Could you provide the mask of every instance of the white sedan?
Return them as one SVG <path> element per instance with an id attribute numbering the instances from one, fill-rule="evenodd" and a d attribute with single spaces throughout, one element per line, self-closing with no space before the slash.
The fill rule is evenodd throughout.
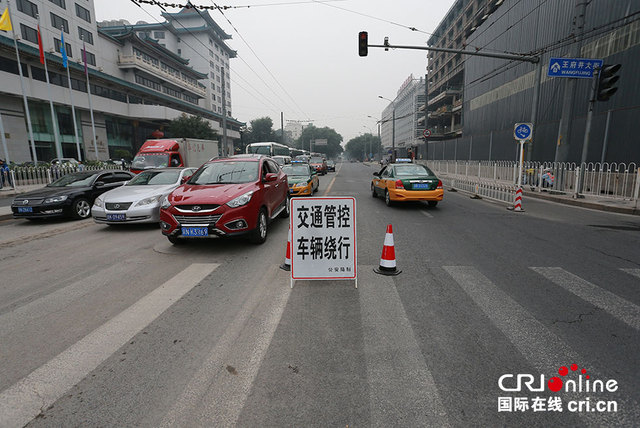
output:
<path id="1" fill-rule="evenodd" d="M 91 211 L 95 223 L 110 224 L 135 223 L 159 223 L 159 209 L 163 198 L 169 194 L 193 174 L 198 168 L 158 168 L 144 171 L 133 178 L 125 185 L 104 193 L 96 199 Z"/>

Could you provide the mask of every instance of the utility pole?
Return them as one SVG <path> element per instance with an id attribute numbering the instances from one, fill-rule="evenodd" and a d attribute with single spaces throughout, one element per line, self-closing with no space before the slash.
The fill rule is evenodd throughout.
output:
<path id="1" fill-rule="evenodd" d="M 562 112 L 559 128 L 555 157 L 555 162 L 566 162 L 568 159 L 570 144 L 570 135 L 573 112 L 573 107 L 576 89 L 577 79 L 571 78 L 567 78 L 565 82 Z M 576 58 L 580 56 L 580 52 L 582 45 L 581 37 L 584 31 L 586 8 L 588 1 L 584 0 L 575 0 L 575 13 L 572 28 L 572 33 L 574 37 L 574 42 L 570 46 L 568 56 L 570 58 Z"/>
<path id="2" fill-rule="evenodd" d="M 226 98 L 226 92 L 225 73 L 225 69 L 224 65 L 221 69 L 222 98 L 222 105 L 223 103 L 222 110 L 223 116 L 222 120 L 223 134 L 223 143 L 222 145 L 223 149 L 222 156 L 229 156 L 227 144 L 227 121 Z"/>
<path id="3" fill-rule="evenodd" d="M 281 143 L 286 145 L 285 137 L 284 133 L 283 120 L 283 112 L 281 112 Z"/>
<path id="4" fill-rule="evenodd" d="M 428 123 L 428 74 L 425 74 L 425 111 L 424 110 L 425 118 L 425 130 L 429 130 Z M 425 160 L 428 160 L 428 139 L 429 138 L 425 137 Z"/>

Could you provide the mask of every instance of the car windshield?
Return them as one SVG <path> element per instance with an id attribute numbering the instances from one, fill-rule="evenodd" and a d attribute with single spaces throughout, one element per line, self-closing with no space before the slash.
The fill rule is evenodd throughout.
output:
<path id="1" fill-rule="evenodd" d="M 394 167 L 395 176 L 417 176 L 415 175 L 424 176 L 422 175 L 434 176 L 433 172 L 426 167 L 422 165 L 414 164 L 410 164 L 408 165 L 398 165 Z"/>
<path id="2" fill-rule="evenodd" d="M 217 184 L 242 183 L 246 183 L 258 180 L 258 172 L 259 162 L 251 161 L 219 161 L 206 164 L 195 173 L 188 182 L 188 184 L 204 185 Z"/>
<path id="3" fill-rule="evenodd" d="M 90 186 L 97 175 L 96 173 L 71 173 L 64 176 L 47 185 L 49 187 L 75 187 Z"/>
<path id="4" fill-rule="evenodd" d="M 321 157 L 313 157 L 310 159 L 310 163 L 321 163 L 323 162 L 323 158 Z"/>
<path id="5" fill-rule="evenodd" d="M 126 186 L 151 185 L 165 185 L 176 184 L 180 175 L 180 171 L 169 171 L 147 170 L 149 171 L 144 171 L 139 174 L 130 181 Z"/>
<path id="6" fill-rule="evenodd" d="M 286 175 L 291 176 L 306 176 L 310 175 L 309 168 L 307 165 L 287 165 L 283 167 L 282 166 L 282 170 Z"/>
<path id="7" fill-rule="evenodd" d="M 162 154 L 145 154 L 136 156 L 133 160 L 131 166 L 134 169 L 156 168 L 159 167 L 168 167 L 169 155 L 164 153 Z"/>

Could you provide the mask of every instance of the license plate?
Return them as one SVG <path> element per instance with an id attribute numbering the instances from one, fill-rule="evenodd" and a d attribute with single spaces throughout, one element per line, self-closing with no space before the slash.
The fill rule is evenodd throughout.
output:
<path id="1" fill-rule="evenodd" d="M 413 189 L 429 189 L 430 185 L 429 183 L 417 183 L 413 184 Z"/>
<path id="2" fill-rule="evenodd" d="M 181 230 L 182 236 L 189 237 L 201 237 L 208 236 L 208 228 L 206 227 L 182 227 Z"/>
<path id="3" fill-rule="evenodd" d="M 106 217 L 108 221 L 125 221 L 126 219 L 126 215 L 124 214 L 107 214 Z"/>
<path id="4" fill-rule="evenodd" d="M 33 207 L 18 207 L 18 213 L 32 213 L 33 211 Z"/>

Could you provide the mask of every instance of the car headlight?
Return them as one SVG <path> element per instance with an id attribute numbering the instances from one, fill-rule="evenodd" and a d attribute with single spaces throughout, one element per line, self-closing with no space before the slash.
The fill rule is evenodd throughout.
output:
<path id="1" fill-rule="evenodd" d="M 235 198 L 226 204 L 230 207 L 234 208 L 242 206 L 247 204 L 251 200 L 252 194 L 255 192 L 251 191 L 240 196 Z"/>
<path id="2" fill-rule="evenodd" d="M 68 199 L 68 196 L 64 195 L 60 196 L 57 196 L 45 199 L 44 203 L 46 204 L 53 203 L 57 203 L 62 202 Z"/>
<path id="3" fill-rule="evenodd" d="M 152 204 L 158 201 L 161 197 L 161 195 L 156 195 L 158 196 L 155 196 L 143 199 L 136 203 L 137 206 L 140 206 Z"/>
<path id="4" fill-rule="evenodd" d="M 169 197 L 168 195 L 163 198 L 165 199 L 162 199 L 161 206 L 162 209 L 167 209 L 171 207 L 171 203 L 169 201 Z"/>
<path id="5" fill-rule="evenodd" d="M 94 205 L 98 207 L 103 208 L 104 206 L 104 202 L 102 198 L 100 197 L 99 197 L 94 201 Z"/>

